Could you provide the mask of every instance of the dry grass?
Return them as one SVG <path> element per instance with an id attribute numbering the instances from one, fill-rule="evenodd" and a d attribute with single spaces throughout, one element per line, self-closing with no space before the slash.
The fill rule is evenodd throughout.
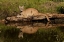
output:
<path id="1" fill-rule="evenodd" d="M 17 15 L 19 12 L 20 14 L 20 11 L 18 7 L 20 4 L 21 6 L 24 5 L 25 7 L 26 8 L 31 8 L 29 7 L 36 8 L 39 12 L 46 13 L 57 13 L 56 8 L 56 6 L 59 4 L 57 2 L 46 0 L 0 0 L 0 19 L 5 18 L 8 14 L 8 16 Z M 60 3 L 60 2 L 59 1 L 59 3 Z"/>

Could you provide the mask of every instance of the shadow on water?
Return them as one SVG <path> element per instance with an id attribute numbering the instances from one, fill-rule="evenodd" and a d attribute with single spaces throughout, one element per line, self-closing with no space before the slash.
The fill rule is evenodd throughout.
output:
<path id="1" fill-rule="evenodd" d="M 64 42 L 64 24 L 61 20 L 60 22 L 56 20 L 56 21 L 51 20 L 53 21 L 51 22 L 43 22 L 39 21 L 35 22 L 36 21 L 32 22 L 34 21 L 30 22 L 19 22 L 21 23 L 11 22 L 10 23 L 3 25 L 5 26 L 0 25 L 0 42 Z"/>

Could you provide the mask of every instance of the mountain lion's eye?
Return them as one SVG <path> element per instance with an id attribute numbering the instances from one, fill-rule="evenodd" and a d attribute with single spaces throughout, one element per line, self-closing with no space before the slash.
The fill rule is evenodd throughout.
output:
<path id="1" fill-rule="evenodd" d="M 21 15 L 20 13 L 19 15 Z"/>
<path id="2" fill-rule="evenodd" d="M 19 12 L 24 12 L 22 11 L 21 11 Z"/>

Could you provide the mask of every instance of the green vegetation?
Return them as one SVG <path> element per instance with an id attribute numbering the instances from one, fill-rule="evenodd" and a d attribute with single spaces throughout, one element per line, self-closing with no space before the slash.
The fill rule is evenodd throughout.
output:
<path id="1" fill-rule="evenodd" d="M 64 2 L 64 0 L 51 0 L 49 1 L 60 2 Z"/>
<path id="2" fill-rule="evenodd" d="M 64 14 L 64 2 L 63 2 L 59 3 L 59 5 L 57 7 L 57 12 L 60 13 Z"/>
<path id="3" fill-rule="evenodd" d="M 20 11 L 18 7 L 20 4 L 21 6 L 24 5 L 26 9 L 27 8 L 31 8 L 29 7 L 36 8 L 39 12 L 46 13 L 59 13 L 60 10 L 64 10 L 64 9 L 61 9 L 57 10 L 58 8 L 57 9 L 58 5 L 60 9 L 61 6 L 59 5 L 62 1 L 62 5 L 64 5 L 64 0 L 60 1 L 62 0 L 56 0 L 58 1 L 54 0 L 0 0 L 0 20 L 2 18 L 6 18 L 6 16 L 18 15 L 16 14 L 20 13 Z M 60 11 L 60 13 L 61 13 L 61 12 Z"/>

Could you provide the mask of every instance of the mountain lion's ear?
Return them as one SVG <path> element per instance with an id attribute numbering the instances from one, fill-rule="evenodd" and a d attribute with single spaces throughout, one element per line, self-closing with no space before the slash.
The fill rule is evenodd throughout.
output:
<path id="1" fill-rule="evenodd" d="M 24 10 L 24 6 L 19 6 L 20 11 L 23 11 Z"/>

